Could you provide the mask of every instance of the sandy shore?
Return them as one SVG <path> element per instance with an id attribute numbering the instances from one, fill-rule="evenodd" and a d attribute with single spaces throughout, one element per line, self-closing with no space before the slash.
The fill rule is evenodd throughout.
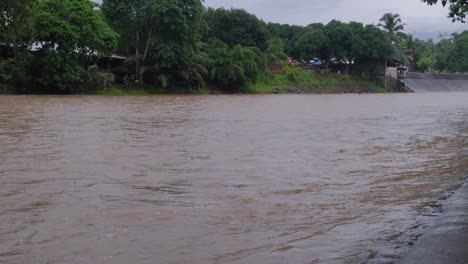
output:
<path id="1" fill-rule="evenodd" d="M 405 254 L 399 263 L 406 264 L 445 264 L 468 263 L 468 184 L 465 184 L 462 188 L 455 193 L 447 202 L 444 206 L 444 210 L 441 216 L 437 219 L 432 227 L 426 232 L 409 252 Z"/>

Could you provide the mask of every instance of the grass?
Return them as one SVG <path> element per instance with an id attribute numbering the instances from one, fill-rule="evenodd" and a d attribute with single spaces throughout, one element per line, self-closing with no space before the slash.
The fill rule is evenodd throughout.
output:
<path id="1" fill-rule="evenodd" d="M 273 75 L 272 74 L 261 76 L 256 83 L 248 85 L 239 91 L 242 93 L 249 94 L 274 94 L 301 93 L 322 94 L 345 93 L 385 93 L 387 92 L 383 85 L 379 83 L 363 79 L 355 76 L 343 75 L 313 73 L 305 72 L 300 68 L 286 67 L 284 73 Z M 158 88 L 146 87 L 136 87 L 126 88 L 119 86 L 113 86 L 103 89 L 99 89 L 95 92 L 89 92 L 92 94 L 107 96 L 137 96 L 159 94 L 167 93 Z M 217 94 L 220 90 L 210 86 L 188 93 L 198 95 Z M 8 86 L 0 83 L 0 94 L 14 94 Z"/>
<path id="2" fill-rule="evenodd" d="M 286 69 L 285 73 L 281 74 L 263 76 L 257 83 L 248 85 L 242 92 L 253 94 L 287 93 L 313 93 L 317 94 L 336 93 L 385 93 L 386 91 L 382 84 L 366 80 L 355 76 L 328 74 L 310 73 L 300 70 L 295 70 L 291 73 Z"/>
<path id="3" fill-rule="evenodd" d="M 105 89 L 99 90 L 95 93 L 98 95 L 107 96 L 141 96 L 145 95 L 166 94 L 164 93 L 170 94 L 170 92 L 164 92 L 164 91 L 157 88 L 145 87 L 139 88 L 141 87 L 134 87 L 127 89 L 126 89 L 122 87 L 114 86 Z M 211 94 L 213 93 L 211 89 L 207 88 L 201 88 L 190 93 L 188 94 L 201 95 L 206 95 Z"/>
<path id="4" fill-rule="evenodd" d="M 192 92 L 192 94 L 199 95 L 208 95 L 213 93 L 211 89 L 204 87 L 206 88 L 201 88 L 198 90 Z"/>
<path id="5" fill-rule="evenodd" d="M 118 87 L 114 86 L 105 89 L 99 90 L 95 93 L 98 95 L 109 96 L 138 96 L 156 94 L 161 94 L 161 91 L 157 89 L 152 88 L 148 89 L 143 88 L 135 89 L 125 89 L 121 87 Z"/>

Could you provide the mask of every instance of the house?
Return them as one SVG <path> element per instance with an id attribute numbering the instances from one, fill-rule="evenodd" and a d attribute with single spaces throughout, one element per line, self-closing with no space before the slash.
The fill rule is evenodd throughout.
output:
<path id="1" fill-rule="evenodd" d="M 408 70 L 407 66 L 403 62 L 393 59 L 386 60 L 382 59 L 368 59 L 370 60 L 358 61 L 351 67 L 351 74 L 360 76 L 361 78 L 378 81 L 385 84 L 388 91 L 400 92 L 404 91 L 404 80 L 406 73 Z"/>
<path id="2" fill-rule="evenodd" d="M 129 65 L 126 64 L 127 57 L 122 56 L 113 54 L 115 55 L 102 57 L 97 59 L 96 63 L 99 68 L 107 71 L 113 75 L 113 79 L 114 83 L 119 84 L 124 84 L 126 76 L 130 74 L 135 74 L 135 69 L 129 69 Z"/>

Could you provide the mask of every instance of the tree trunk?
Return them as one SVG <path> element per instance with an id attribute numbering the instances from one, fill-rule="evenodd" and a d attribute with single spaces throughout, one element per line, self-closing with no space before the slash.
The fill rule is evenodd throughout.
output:
<path id="1" fill-rule="evenodd" d="M 149 48 L 150 40 L 152 36 L 153 28 L 153 26 L 151 26 L 149 31 L 148 36 L 146 43 L 145 51 L 144 52 L 143 61 L 146 61 Z"/>
<path id="2" fill-rule="evenodd" d="M 140 78 L 139 79 L 140 74 L 139 69 L 139 41 L 140 39 L 139 30 L 137 27 L 136 36 L 136 42 L 135 44 L 136 48 L 135 57 L 136 67 L 135 80 L 139 80 Z"/>

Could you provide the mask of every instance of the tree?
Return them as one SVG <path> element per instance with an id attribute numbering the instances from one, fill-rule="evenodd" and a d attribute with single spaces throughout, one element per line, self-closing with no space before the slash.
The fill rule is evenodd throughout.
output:
<path id="1" fill-rule="evenodd" d="M 385 59 L 389 57 L 393 54 L 393 49 L 390 43 L 386 38 L 383 32 L 375 26 L 371 25 L 364 26 L 363 24 L 354 22 L 347 24 L 337 21 L 332 21 L 324 26 L 320 24 L 315 24 L 307 26 L 308 30 L 300 37 L 295 46 L 296 52 L 300 54 L 300 57 L 308 60 L 318 58 L 328 64 L 332 58 L 346 62 L 351 63 L 355 61 L 365 61 L 371 59 Z"/>
<path id="2" fill-rule="evenodd" d="M 164 83 L 171 78 L 167 78 L 177 71 L 186 70 L 194 64 L 196 44 L 201 39 L 200 31 L 203 8 L 201 0 L 104 0 L 102 8 L 108 20 L 116 31 L 120 33 L 121 38 L 120 43 L 121 50 L 129 52 L 134 51 L 134 56 L 131 61 L 135 63 L 136 75 L 141 77 L 140 66 L 144 66 L 144 71 L 152 70 L 157 79 L 165 79 Z"/>
<path id="3" fill-rule="evenodd" d="M 414 45 L 413 52 L 413 70 L 415 70 L 421 72 L 425 72 L 429 70 L 433 67 L 434 44 L 432 40 L 423 40 L 415 39 L 414 42 L 413 47 Z"/>
<path id="4" fill-rule="evenodd" d="M 117 34 L 111 30 L 105 22 L 104 18 L 100 11 L 95 9 L 97 5 L 89 0 L 38 0 L 33 9 L 33 42 L 37 46 L 36 50 L 25 63 L 26 76 L 32 77 L 35 86 L 39 88 L 46 88 L 52 91 L 70 92 L 81 80 L 81 76 L 85 69 L 88 59 L 94 56 L 109 54 L 115 49 Z"/>
<path id="5" fill-rule="evenodd" d="M 430 70 L 441 72 L 468 72 L 468 58 L 466 54 L 468 51 L 468 31 L 459 34 L 455 33 L 450 36 L 441 36 L 441 40 L 435 44 L 432 40 L 421 40 L 415 39 L 414 41 L 411 35 L 405 43 L 404 43 L 407 50 L 408 57 L 410 58 L 410 70 L 424 72 Z"/>
<path id="6" fill-rule="evenodd" d="M 455 48 L 454 42 L 453 38 L 444 38 L 446 39 L 442 39 L 436 44 L 434 54 L 434 69 L 438 71 L 448 71 L 449 65 L 451 65 L 454 58 L 452 57 L 454 48 Z"/>
<path id="7" fill-rule="evenodd" d="M 433 62 L 432 58 L 428 57 L 423 57 L 422 59 L 417 62 L 416 67 L 417 65 L 417 70 L 421 72 L 425 72 L 431 69 L 433 64 Z"/>
<path id="8" fill-rule="evenodd" d="M 390 42 L 387 40 L 385 35 L 380 29 L 373 25 L 368 25 L 364 26 L 363 24 L 355 22 L 351 22 L 349 25 L 351 32 L 351 49 L 348 53 L 348 60 L 356 62 L 358 61 L 377 60 L 381 60 L 389 58 L 393 53 L 393 49 Z"/>
<path id="9" fill-rule="evenodd" d="M 410 69 L 415 67 L 415 59 L 416 47 L 414 39 L 412 35 L 408 35 L 402 46 L 405 50 L 405 55 L 410 67 Z"/>
<path id="10" fill-rule="evenodd" d="M 331 22 L 326 25 L 324 29 L 327 36 L 328 43 L 327 44 L 330 54 L 337 60 L 346 60 L 350 62 L 350 54 L 352 50 L 352 32 L 349 27 L 349 25 L 336 20 L 332 20 Z"/>
<path id="11" fill-rule="evenodd" d="M 153 20 L 152 7 L 155 3 L 155 1 L 147 0 L 104 0 L 101 6 L 101 8 L 112 28 L 120 34 L 119 43 L 119 51 L 125 54 L 134 54 L 132 60 L 135 64 L 135 74 L 139 76 L 140 70 L 140 61 L 145 59 L 149 47 L 149 43 L 153 33 Z M 142 43 L 146 43 L 142 49 Z M 140 56 L 144 53 L 143 57 Z"/>
<path id="12" fill-rule="evenodd" d="M 383 29 L 386 33 L 388 40 L 392 42 L 392 44 L 395 44 L 399 45 L 406 36 L 406 35 L 407 34 L 403 33 L 405 26 L 406 25 L 402 23 L 402 20 L 399 14 L 386 13 L 380 20 L 380 22 L 378 26 Z"/>
<path id="13" fill-rule="evenodd" d="M 200 40 L 200 29 L 203 10 L 203 6 L 201 0 L 157 0 L 152 9 L 152 13 L 154 17 L 153 25 L 155 28 L 155 34 L 150 37 L 149 44 L 150 53 L 148 55 L 153 61 L 159 63 L 161 67 L 172 68 L 189 65 L 194 62 L 196 45 Z"/>
<path id="14" fill-rule="evenodd" d="M 465 22 L 466 15 L 468 12 L 468 1 L 466 0 L 440 0 L 442 1 L 436 0 L 422 0 L 425 2 L 430 5 L 433 5 L 438 3 L 439 1 L 444 7 L 448 5 L 449 5 L 450 12 L 449 15 L 453 20 L 454 21 L 458 21 Z"/>
<path id="15" fill-rule="evenodd" d="M 464 32 L 456 36 L 454 40 L 454 47 L 451 53 L 452 61 L 451 60 L 451 65 L 449 65 L 449 70 L 453 72 L 468 72 L 468 31 L 464 31 Z"/>
<path id="16" fill-rule="evenodd" d="M 287 62 L 288 58 L 288 56 L 284 53 L 284 49 L 285 49 L 283 41 L 279 38 L 273 38 L 268 41 L 268 47 L 266 51 L 264 52 L 267 54 L 268 58 L 268 63 L 271 64 L 283 64 Z"/>
<path id="17" fill-rule="evenodd" d="M 323 29 L 313 29 L 315 30 L 310 30 L 305 33 L 300 37 L 296 43 L 295 48 L 295 53 L 300 54 L 301 58 L 309 60 L 313 59 L 318 58 L 324 61 L 329 61 L 332 55 L 328 45 L 329 40 L 327 35 Z"/>
<path id="18" fill-rule="evenodd" d="M 89 0 L 38 0 L 37 4 L 34 8 L 33 24 L 34 36 L 34 41 L 41 44 L 39 50 L 54 50 L 63 51 L 71 54 L 88 55 L 94 55 L 97 53 L 109 54 L 115 49 L 117 34 L 111 30 L 105 21 L 104 17 L 100 11 L 95 9 L 98 5 Z"/>
<path id="19" fill-rule="evenodd" d="M 30 17 L 33 0 L 2 0 L 0 3 L 0 43 L 9 44 L 15 43 L 13 44 L 18 45 L 21 38 L 29 38 L 31 30 L 28 30 L 30 26 Z"/>
<path id="20" fill-rule="evenodd" d="M 267 27 L 268 27 L 269 34 L 271 39 L 277 38 L 281 39 L 283 43 L 284 48 L 284 52 L 289 55 L 293 55 L 295 42 L 297 41 L 300 36 L 304 33 L 305 29 L 303 26 L 292 25 L 284 24 L 269 23 Z"/>
<path id="21" fill-rule="evenodd" d="M 265 73 L 267 64 L 266 63 L 267 61 L 265 56 L 257 47 L 244 47 L 237 45 L 231 48 L 219 40 L 210 38 L 208 54 L 210 60 L 209 65 L 210 79 L 217 84 L 228 89 L 231 92 L 239 92 L 240 88 L 249 83 L 255 83 L 260 76 Z"/>
<path id="22" fill-rule="evenodd" d="M 238 45 L 244 46 L 245 47 L 254 46 L 263 51 L 267 48 L 268 33 L 267 28 L 264 22 L 260 20 L 255 16 L 242 9 L 233 9 L 229 10 L 223 9 L 213 9 L 209 8 L 204 15 L 204 20 L 208 27 L 203 38 L 206 41 L 211 38 L 217 38 L 226 44 L 231 47 Z"/>

